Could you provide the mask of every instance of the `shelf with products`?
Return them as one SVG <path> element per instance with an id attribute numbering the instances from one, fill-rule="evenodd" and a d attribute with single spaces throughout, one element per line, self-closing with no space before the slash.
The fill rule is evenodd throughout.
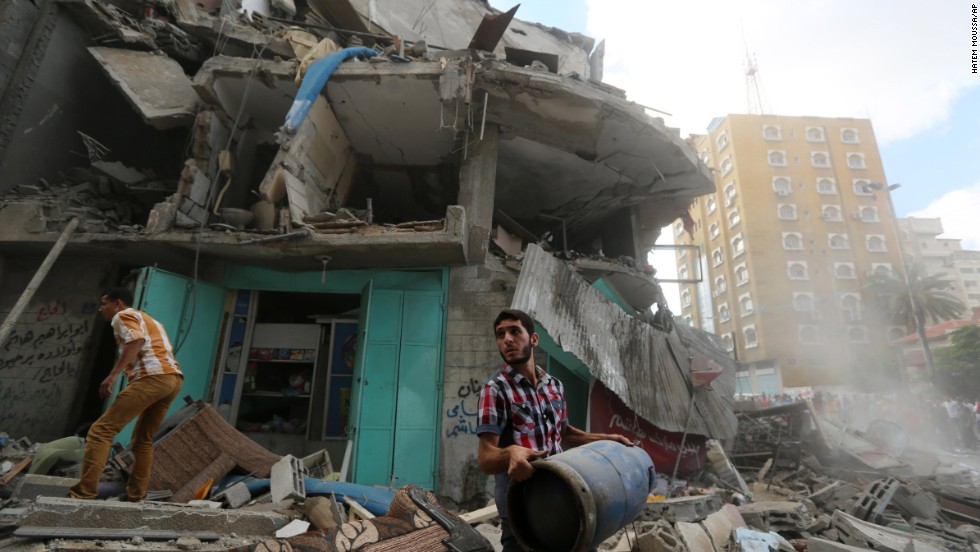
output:
<path id="1" fill-rule="evenodd" d="M 244 367 L 236 420 L 236 425 L 241 431 L 297 434 L 306 433 L 309 421 L 315 375 L 322 328 L 317 324 L 295 324 L 255 323 Z"/>

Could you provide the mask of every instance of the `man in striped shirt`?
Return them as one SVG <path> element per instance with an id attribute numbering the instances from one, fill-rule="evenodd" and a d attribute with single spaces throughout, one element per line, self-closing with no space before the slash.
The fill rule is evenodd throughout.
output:
<path id="1" fill-rule="evenodd" d="M 534 364 L 533 351 L 539 339 L 530 316 L 521 310 L 503 310 L 493 323 L 498 350 L 506 364 L 485 384 L 479 400 L 477 433 L 479 438 L 478 465 L 483 472 L 495 476 L 494 498 L 501 520 L 502 533 L 501 542 L 504 552 L 520 552 L 520 548 L 510 528 L 506 515 L 506 491 L 511 479 L 523 481 L 533 474 L 532 460 L 560 453 L 563 449 L 601 440 L 613 440 L 629 446 L 634 444 L 622 435 L 583 432 L 569 424 L 562 383 Z"/>
<path id="2" fill-rule="evenodd" d="M 114 288 L 105 292 L 100 301 L 99 311 L 105 320 L 110 321 L 119 350 L 119 357 L 109 375 L 102 382 L 99 388 L 100 397 L 106 398 L 110 396 L 121 372 L 125 371 L 128 383 L 105 412 L 91 427 L 87 435 L 79 482 L 70 489 L 70 497 L 89 500 L 97 497 L 99 481 L 105 466 L 113 439 L 129 422 L 138 416 L 131 438 L 131 447 L 134 457 L 132 471 L 127 483 L 127 500 L 136 502 L 145 498 L 153 459 L 153 437 L 163 420 L 171 404 L 180 392 L 183 376 L 174 357 L 169 337 L 161 324 L 144 312 L 131 308 L 133 296 L 127 288 Z"/>

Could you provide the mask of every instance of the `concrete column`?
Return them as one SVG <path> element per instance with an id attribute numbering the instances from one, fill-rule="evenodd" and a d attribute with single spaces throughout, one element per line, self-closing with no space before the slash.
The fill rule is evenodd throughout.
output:
<path id="1" fill-rule="evenodd" d="M 459 203 L 465 210 L 468 236 L 467 264 L 482 264 L 486 256 L 494 208 L 495 181 L 498 149 L 498 126 L 488 124 L 483 131 L 483 139 L 468 148 L 468 157 L 462 163 L 459 180 L 460 189 L 459 196 Z"/>

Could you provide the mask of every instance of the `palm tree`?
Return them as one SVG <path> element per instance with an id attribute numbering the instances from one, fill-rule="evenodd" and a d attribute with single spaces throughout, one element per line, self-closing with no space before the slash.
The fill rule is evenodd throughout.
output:
<path id="1" fill-rule="evenodd" d="M 904 324 L 908 332 L 915 330 L 922 345 L 926 366 L 931 381 L 935 386 L 935 370 L 932 353 L 929 347 L 925 331 L 927 320 L 937 322 L 959 318 L 965 307 L 963 303 L 948 291 L 949 283 L 943 279 L 945 274 L 924 275 L 924 269 L 921 263 L 913 263 L 907 267 L 907 273 L 904 281 L 893 276 L 876 275 L 872 287 L 878 309 L 892 320 L 899 321 Z"/>

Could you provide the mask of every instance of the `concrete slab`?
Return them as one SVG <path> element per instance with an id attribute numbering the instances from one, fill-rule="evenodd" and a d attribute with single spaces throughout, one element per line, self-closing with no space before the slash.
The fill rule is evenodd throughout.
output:
<path id="1" fill-rule="evenodd" d="M 860 548 L 820 538 L 812 537 L 807 539 L 807 552 L 841 552 L 866 551 L 866 548 Z"/>
<path id="2" fill-rule="evenodd" d="M 645 505 L 644 510 L 639 519 L 643 521 L 653 521 L 663 519 L 672 522 L 680 521 L 687 522 L 695 522 L 703 520 L 709 515 L 721 509 L 723 502 L 719 496 L 715 495 L 682 497 L 650 502 Z"/>
<path id="3" fill-rule="evenodd" d="M 194 119 L 198 98 L 191 85 L 191 81 L 177 62 L 166 56 L 146 52 L 100 47 L 88 47 L 89 51 L 102 67 L 106 74 L 148 124 L 159 130 L 190 125 Z"/>
<path id="4" fill-rule="evenodd" d="M 677 522 L 675 528 L 681 536 L 682 542 L 686 545 L 689 550 L 706 552 L 716 550 L 709 535 L 700 524 L 695 523 Z"/>
<path id="5" fill-rule="evenodd" d="M 737 527 L 746 527 L 746 523 L 735 506 L 731 504 L 726 504 L 722 509 L 706 517 L 701 523 L 705 530 L 709 535 L 716 549 L 721 550 L 729 542 L 733 529 Z"/>
<path id="6" fill-rule="evenodd" d="M 35 500 L 38 496 L 59 497 L 66 497 L 68 493 L 69 488 L 79 481 L 77 479 L 36 474 L 25 474 L 15 485 L 11 497 L 15 499 L 24 500 Z"/>
<path id="7" fill-rule="evenodd" d="M 88 501 L 65 498 L 39 497 L 30 508 L 21 522 L 22 526 L 37 526 L 91 528 L 116 527 L 144 527 L 151 530 L 176 530 L 184 532 L 199 531 L 213 531 L 223 534 L 235 533 L 241 535 L 269 535 L 288 523 L 292 518 L 272 512 L 259 512 L 247 510 L 215 510 L 160 503 L 137 503 L 102 501 Z"/>

